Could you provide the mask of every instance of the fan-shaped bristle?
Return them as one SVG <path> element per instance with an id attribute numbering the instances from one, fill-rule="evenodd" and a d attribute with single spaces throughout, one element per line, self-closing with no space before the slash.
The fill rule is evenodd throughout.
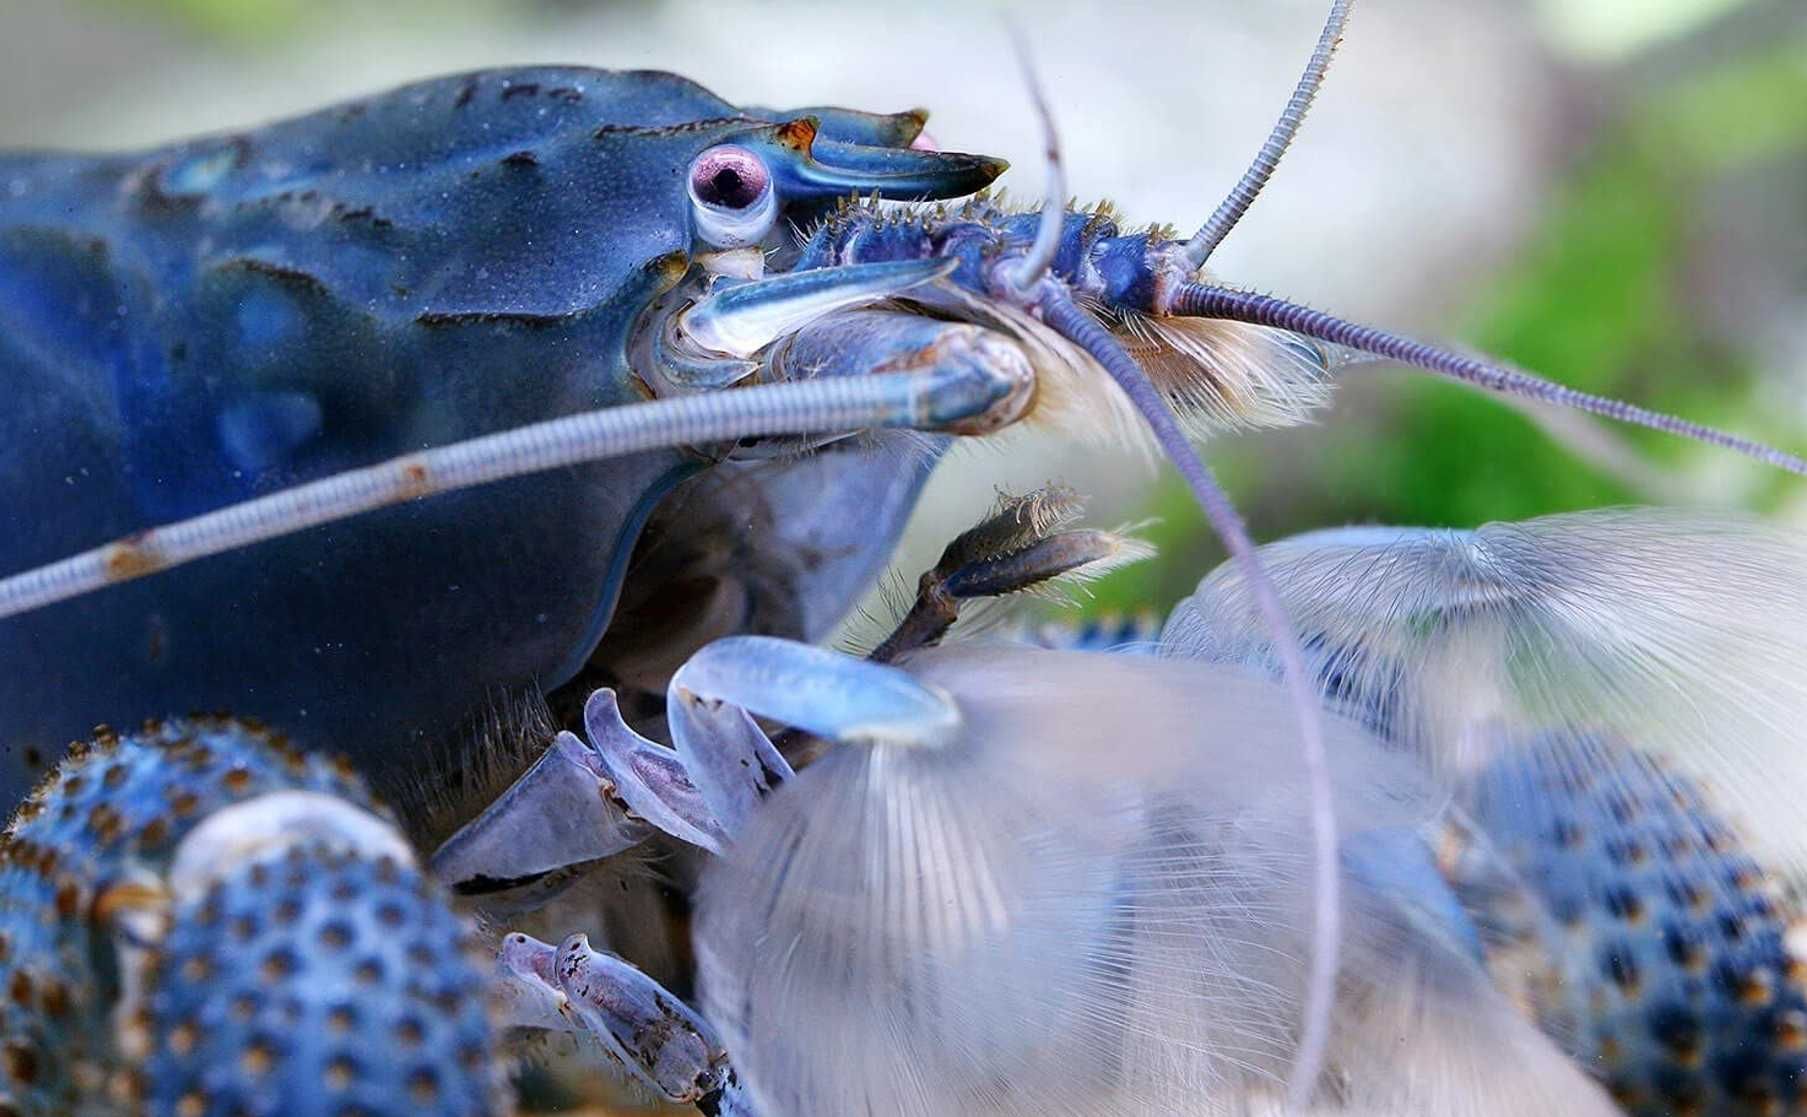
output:
<path id="1" fill-rule="evenodd" d="M 1807 792 L 1801 733 L 1807 714 L 1807 535 L 1730 515 L 1659 509 L 1624 509 L 1558 516 L 1463 531 L 1368 528 L 1313 533 L 1264 548 L 1264 559 L 1321 667 L 1321 683 L 1333 697 L 1458 785 L 1485 768 L 1515 731 L 1587 730 L 1666 759 L 1713 791 L 1734 822 L 1747 827 L 1762 854 L 1794 876 L 1807 876 L 1807 833 L 1796 821 Z M 1226 564 L 1176 609 L 1163 637 L 1170 654 L 1255 663 L 1272 660 L 1238 572 Z M 1571 764 L 1589 766 L 1591 755 L 1578 752 Z"/>
<path id="2" fill-rule="evenodd" d="M 1314 533 L 1267 547 L 1267 564 L 1303 631 L 1326 697 L 1434 771 L 1472 821 L 1474 839 L 1445 864 L 1450 879 L 1488 929 L 1494 977 L 1509 995 L 1636 1117 L 1681 1112 L 1798 1112 L 1807 1102 L 1807 945 L 1801 941 L 1798 889 L 1807 876 L 1807 842 L 1797 821 L 1807 782 L 1801 750 L 1807 703 L 1807 539 L 1787 529 L 1726 516 L 1668 510 L 1623 510 L 1562 516 L 1464 531 L 1363 528 Z M 1272 652 L 1235 569 L 1222 568 L 1176 611 L 1162 638 L 1165 652 L 1274 671 Z"/>
<path id="3" fill-rule="evenodd" d="M 705 1003 L 756 1096 L 770 1112 L 1095 1117 L 1268 1112 L 1294 1053 L 1310 931 L 1312 847 L 1298 730 L 1285 691 L 1239 670 L 1121 656 L 952 646 L 918 653 L 909 669 L 954 696 L 964 720 L 960 738 L 936 748 L 848 747 L 832 750 L 772 796 L 701 890 L 698 935 Z M 1346 863 L 1349 943 L 1332 1043 L 1334 1088 L 1392 1115 L 1507 1114 L 1498 1099 L 1605 1117 L 1611 1106 L 1491 988 L 1452 903 L 1436 903 L 1441 885 L 1422 837 L 1443 801 L 1401 757 L 1391 757 L 1350 722 L 1327 722 L 1327 744 L 1344 832 L 1380 850 L 1369 864 Z M 1421 1044 L 1462 1069 L 1429 1082 L 1419 1061 L 1381 1053 Z M 1519 1049 L 1528 1063 L 1488 1067 L 1502 1049 Z"/>
<path id="4" fill-rule="evenodd" d="M 1284 427 L 1312 421 L 1330 401 L 1332 387 L 1326 353 L 1314 342 L 1281 331 L 1218 320 L 1129 314 L 1118 316 L 1116 334 L 1198 438 L 1233 430 Z"/>

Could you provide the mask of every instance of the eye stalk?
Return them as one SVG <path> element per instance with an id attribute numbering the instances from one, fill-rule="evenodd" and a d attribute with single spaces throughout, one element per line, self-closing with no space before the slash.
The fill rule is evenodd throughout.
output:
<path id="1" fill-rule="evenodd" d="M 736 248 L 759 243 L 771 229 L 777 216 L 777 203 L 770 172 L 761 157 L 746 147 L 724 143 L 700 153 L 689 167 L 688 188 L 699 237 L 717 248 Z"/>

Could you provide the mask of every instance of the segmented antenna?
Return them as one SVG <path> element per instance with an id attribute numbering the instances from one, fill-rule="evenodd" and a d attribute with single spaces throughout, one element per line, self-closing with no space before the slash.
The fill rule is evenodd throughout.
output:
<path id="1" fill-rule="evenodd" d="M 1044 144 L 1045 166 L 1044 202 L 1035 240 L 1027 254 L 1023 256 L 1014 270 L 1005 273 L 1019 299 L 1030 298 L 1036 285 L 1047 272 L 1057 252 L 1064 223 L 1066 185 L 1057 128 L 1031 56 L 1027 40 L 1018 23 L 1006 19 L 1022 75 L 1030 93 L 1041 128 Z"/>
<path id="2" fill-rule="evenodd" d="M 1237 224 L 1263 189 L 1296 135 L 1325 77 L 1329 65 L 1344 32 L 1353 0 L 1334 0 L 1311 57 L 1283 111 L 1254 159 L 1233 188 L 1182 251 L 1187 273 L 1196 272 Z"/>
<path id="3" fill-rule="evenodd" d="M 1312 801 L 1310 813 L 1314 843 L 1314 913 L 1311 966 L 1298 1052 L 1287 1083 L 1289 1108 L 1300 1111 L 1309 1101 L 1324 1062 L 1339 963 L 1341 907 L 1337 825 L 1321 721 L 1318 690 L 1306 668 L 1301 642 L 1237 510 L 1189 441 L 1175 415 L 1140 365 L 1096 319 L 1074 302 L 1062 283 L 1045 278 L 1039 305 L 1047 325 L 1083 349 L 1102 365 L 1147 421 L 1157 441 L 1185 481 L 1227 551 L 1242 570 L 1252 598 L 1272 638 L 1300 728 L 1302 752 Z"/>
<path id="4" fill-rule="evenodd" d="M 551 469 L 665 447 L 690 446 L 762 436 L 814 434 L 923 423 L 920 410 L 933 391 L 919 374 L 889 373 L 856 378 L 832 378 L 767 385 L 603 408 L 429 449 L 338 474 L 131 536 L 81 554 L 0 580 L 0 618 L 16 615 L 190 562 L 403 502 Z"/>
<path id="5" fill-rule="evenodd" d="M 1107 371 L 1148 425 L 1234 561 L 1241 567 L 1263 621 L 1271 633 L 1300 730 L 1302 755 L 1311 796 L 1310 812 L 1314 851 L 1314 902 L 1311 964 L 1304 1004 L 1299 1049 L 1286 1084 L 1290 1108 L 1307 1106 L 1319 1078 L 1327 1050 L 1341 943 L 1341 905 L 1337 824 L 1321 721 L 1319 692 L 1307 671 L 1301 642 L 1236 508 L 1192 445 L 1170 405 L 1142 367 L 1098 320 L 1076 303 L 1062 280 L 1045 274 L 1057 243 L 1064 215 L 1064 185 L 1057 134 L 1026 40 L 1017 34 L 1014 45 L 1047 143 L 1047 196 L 1035 244 L 1018 270 L 1001 269 L 1005 295 L 1038 309 L 1049 327 L 1087 352 Z M 1313 63 L 1317 74 L 1302 98 L 1307 106 L 1347 15 L 1348 0 L 1338 0 Z M 1304 112 L 1290 103 L 1281 123 L 1293 122 L 1278 142 L 1273 135 L 1257 164 L 1264 182 Z M 1031 288 L 1022 277 L 1033 275 L 1039 281 Z M 1244 201 L 1229 223 L 1247 207 Z"/>
<path id="6" fill-rule="evenodd" d="M 1204 283 L 1187 283 L 1176 288 L 1166 310 L 1172 315 L 1232 320 L 1277 328 L 1420 368 L 1479 388 L 1540 403 L 1558 405 L 1720 447 L 1796 474 L 1807 475 L 1807 460 L 1756 441 L 1633 404 L 1572 389 L 1534 375 L 1348 320 L 1278 297 Z"/>

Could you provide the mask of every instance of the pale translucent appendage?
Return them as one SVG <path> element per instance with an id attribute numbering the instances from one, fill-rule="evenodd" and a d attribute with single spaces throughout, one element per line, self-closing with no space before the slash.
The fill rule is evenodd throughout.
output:
<path id="1" fill-rule="evenodd" d="M 706 1021 L 657 983 L 617 956 L 593 950 L 584 934 L 570 935 L 559 948 L 517 932 L 505 936 L 497 958 L 497 984 L 506 1027 L 574 1033 L 593 1038 L 609 1058 L 654 1095 L 671 1103 L 688 1104 L 716 1117 L 753 1117 L 755 1111 L 739 1083 L 724 1048 Z"/>
<path id="2" fill-rule="evenodd" d="M 729 835 L 737 834 L 760 799 L 793 774 L 791 767 L 744 707 L 692 688 L 697 682 L 688 663 L 674 678 L 668 695 L 667 714 L 675 748 L 717 826 Z"/>
<path id="3" fill-rule="evenodd" d="M 675 838 L 717 853 L 728 838 L 676 752 L 635 732 L 622 718 L 614 691 L 603 687 L 591 695 L 584 709 L 585 731 L 599 752 L 618 796 L 634 815 Z"/>
<path id="4" fill-rule="evenodd" d="M 1721 513 L 1671 509 L 1617 509 L 1485 525 L 1473 531 L 1371 527 L 1309 533 L 1264 547 L 1263 558 L 1307 641 L 1322 688 L 1334 703 L 1425 763 L 1440 780 L 1461 790 L 1495 764 L 1520 735 L 1562 729 L 1632 744 L 1712 789 L 1716 802 L 1747 829 L 1760 854 L 1796 875 L 1807 875 L 1807 832 L 1797 822 L 1807 788 L 1799 729 L 1807 720 L 1807 537 L 1800 530 Z M 1272 668 L 1271 641 L 1258 625 L 1240 572 L 1226 565 L 1204 579 L 1196 593 L 1176 608 L 1163 636 L 1165 654 Z M 1578 773 L 1611 773 L 1618 753 L 1589 756 L 1578 740 L 1570 761 Z"/>
<path id="5" fill-rule="evenodd" d="M 611 856 L 640 843 L 650 832 L 645 824 L 632 818 L 616 793 L 599 751 L 572 733 L 560 733 L 536 762 L 481 814 L 451 835 L 430 858 L 431 872 L 450 887 L 466 891 L 487 889 L 538 877 L 564 867 Z"/>
<path id="6" fill-rule="evenodd" d="M 796 775 L 754 716 L 770 719 L 832 745 L 934 751 L 960 730 L 960 713 L 944 692 L 899 668 L 791 641 L 758 636 L 716 640 L 674 673 L 666 696 L 672 748 L 646 738 L 626 725 L 611 690 L 594 692 L 583 711 L 588 745 L 567 733 L 491 809 L 445 844 L 435 862 L 463 867 L 462 876 L 531 869 L 610 852 L 654 829 L 715 852 L 725 852 L 756 816 L 760 804 Z M 666 1099 L 696 1104 L 708 1112 L 744 1111 L 746 1103 L 715 1034 L 693 1013 L 621 960 L 591 951 L 582 935 L 570 937 L 559 950 L 522 934 L 509 934 L 498 951 L 499 988 L 513 1027 L 588 1034 L 633 1077 Z M 1145 552 L 1131 541 L 1103 532 L 1066 529 L 1078 514 L 1074 496 L 1053 491 L 1004 501 L 986 521 L 958 538 L 926 581 L 950 602 L 1019 591 Z M 559 828 L 590 831 L 586 845 Z M 531 837 L 540 839 L 532 851 L 516 848 Z M 563 810 L 562 821 L 537 817 Z"/>
<path id="7" fill-rule="evenodd" d="M 760 799 L 793 774 L 790 765 L 753 718 L 757 713 L 832 741 L 861 740 L 877 734 L 929 743 L 939 738 L 954 715 L 944 700 L 884 667 L 783 640 L 737 637 L 707 645 L 673 675 L 666 697 L 672 748 L 648 739 L 625 724 L 613 690 L 599 688 L 585 704 L 587 741 L 565 732 L 502 796 L 443 843 L 431 860 L 438 878 L 465 891 L 485 891 L 619 853 L 643 841 L 654 829 L 716 853 L 737 832 Z M 956 617 L 959 602 L 1035 590 L 1053 582 L 1090 576 L 1149 554 L 1145 545 L 1113 533 L 1072 528 L 1081 508 L 1076 493 L 1052 486 L 1020 498 L 1004 498 L 985 520 L 950 543 L 937 566 L 924 577 L 918 603 L 872 659 L 887 660 L 937 641 Z"/>
<path id="8" fill-rule="evenodd" d="M 950 696 L 961 718 L 934 748 L 880 738 L 830 751 L 772 794 L 703 882 L 696 925 L 703 1003 L 754 1097 L 767 1112 L 1037 1117 L 1278 1112 L 1307 993 L 1314 892 L 1309 783 L 1286 693 L 1241 669 L 1122 656 L 951 645 L 915 653 L 902 668 L 916 685 Z M 1347 903 L 1345 957 L 1327 1051 L 1336 1087 L 1313 1099 L 1327 1111 L 1403 1114 L 1612 1113 L 1610 1102 L 1490 984 L 1470 925 L 1432 857 L 1448 797 L 1415 767 L 1344 718 L 1325 721 L 1335 806 L 1349 836 L 1338 866 Z"/>
<path id="9" fill-rule="evenodd" d="M 1807 791 L 1799 728 L 1807 718 L 1807 537 L 1786 527 L 1700 511 L 1626 509 L 1566 515 L 1463 531 L 1366 527 L 1313 533 L 1266 547 L 1263 556 L 1303 632 L 1322 694 L 1436 779 L 1467 829 L 1439 841 L 1438 869 L 1482 928 L 1490 977 L 1506 998 L 1632 1113 L 1745 1106 L 1783 1110 L 1800 1102 L 1800 1021 L 1807 1018 L 1807 942 L 1791 931 L 1803 914 L 1795 885 L 1807 872 L 1798 808 Z M 1163 637 L 1166 654 L 1211 660 L 1271 675 L 1275 660 L 1237 570 L 1219 569 L 1176 611 Z M 1454 1097 L 1466 1068 L 1446 1051 L 1436 1077 Z"/>
<path id="10" fill-rule="evenodd" d="M 648 740 L 624 724 L 611 690 L 597 690 L 585 707 L 586 728 L 620 796 L 634 814 L 674 837 L 720 853 L 760 798 L 791 775 L 791 768 L 750 715 L 766 716 L 831 740 L 863 739 L 874 734 L 933 743 L 958 716 L 942 696 L 927 691 L 900 672 L 811 646 L 767 637 L 736 637 L 719 640 L 698 652 L 674 675 L 668 691 L 668 711 L 675 749 Z"/>

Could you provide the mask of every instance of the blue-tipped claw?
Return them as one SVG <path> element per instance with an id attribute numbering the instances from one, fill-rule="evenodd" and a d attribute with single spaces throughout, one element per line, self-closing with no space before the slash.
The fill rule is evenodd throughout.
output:
<path id="1" fill-rule="evenodd" d="M 891 200 L 930 200 L 962 197 L 986 187 L 1009 167 L 1005 161 L 991 157 L 899 147 L 872 146 L 821 137 L 818 120 L 801 116 L 741 142 L 764 155 L 782 196 L 789 200 L 831 199 L 856 194 L 874 194 Z"/>
<path id="2" fill-rule="evenodd" d="M 747 636 L 721 639 L 698 651 L 672 679 L 671 688 L 725 701 L 824 738 L 845 742 L 933 745 L 946 741 L 960 727 L 960 712 L 948 696 L 916 680 L 903 671 L 814 646 L 769 637 Z"/>

